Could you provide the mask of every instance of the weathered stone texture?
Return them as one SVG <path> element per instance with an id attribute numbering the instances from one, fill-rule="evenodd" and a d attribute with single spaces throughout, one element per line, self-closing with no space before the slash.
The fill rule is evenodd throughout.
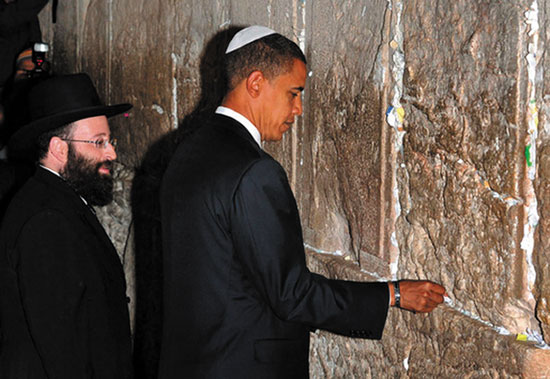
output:
<path id="1" fill-rule="evenodd" d="M 59 3 L 58 24 L 51 26 L 50 5 L 41 15 L 45 38 L 52 44 L 52 61 L 56 72 L 89 71 L 105 101 L 134 103 L 128 117 L 112 118 L 111 126 L 120 143 L 116 203 L 98 213 L 128 267 L 129 289 L 133 291 L 132 264 L 137 272 L 136 345 L 140 377 L 154 377 L 161 317 L 161 249 L 158 197 L 160 179 L 178 141 L 200 123 L 200 115 L 213 109 L 223 97 L 223 80 L 219 71 L 225 45 L 238 25 L 265 24 L 290 37 L 305 48 L 310 73 L 304 96 L 304 114 L 279 144 L 266 143 L 266 149 L 284 164 L 300 207 L 310 267 L 329 276 L 359 280 L 378 278 L 427 278 L 444 283 L 454 303 L 426 316 L 391 310 L 382 341 L 361 341 L 319 332 L 312 334 L 311 377 L 543 377 L 548 374 L 548 352 L 494 331 L 525 332 L 529 327 L 550 342 L 550 288 L 549 251 L 550 215 L 549 104 L 546 44 L 550 39 L 548 27 L 550 0 L 537 0 L 539 25 L 536 82 L 528 81 L 527 53 L 531 37 L 525 14 L 534 1 L 501 1 L 373 0 L 346 1 L 318 0 L 202 1 L 80 0 Z M 540 114 L 539 139 L 536 147 L 537 177 L 534 183 L 527 177 L 525 153 L 529 119 L 528 106 L 533 92 Z M 527 217 L 526 207 L 533 184 L 540 218 L 532 261 L 528 251 L 521 248 Z M 385 119 L 386 110 L 398 93 L 405 112 L 403 145 Z M 403 81 L 397 80 L 394 54 L 404 54 Z M 537 276 L 533 289 L 529 284 L 527 273 L 532 268 Z"/>
<path id="2" fill-rule="evenodd" d="M 525 176 L 523 155 L 525 126 L 522 115 L 527 103 L 524 72 L 526 61 L 517 58 L 524 55 L 527 35 L 524 31 L 523 9 L 515 2 L 465 2 L 410 1 L 405 3 L 403 14 L 404 52 L 407 61 L 404 78 L 404 95 L 406 113 L 403 169 L 398 172 L 399 188 L 403 210 L 397 227 L 401 249 L 402 274 L 440 279 L 454 299 L 484 319 L 515 331 L 538 327 L 532 314 L 534 302 L 528 302 L 524 272 L 525 255 L 519 245 L 523 231 L 523 210 L 520 203 L 514 205 L 510 200 L 522 201 Z"/>
<path id="3" fill-rule="evenodd" d="M 381 140 L 384 108 L 380 83 L 375 83 L 371 76 L 377 62 L 377 56 L 384 32 L 384 19 L 387 3 L 383 1 L 358 1 L 339 4 L 329 1 L 318 1 L 307 7 L 306 13 L 310 22 L 306 28 L 306 50 L 309 61 L 310 76 L 304 99 L 304 116 L 294 132 L 285 136 L 285 142 L 274 149 L 277 156 L 292 157 L 294 162 L 286 164 L 299 202 L 307 243 L 327 251 L 340 251 L 359 262 L 361 252 L 383 258 L 385 253 L 380 251 L 379 226 L 381 203 L 382 162 L 381 151 L 385 145 Z M 339 22 L 328 23 L 329 18 Z"/>
<path id="4" fill-rule="evenodd" d="M 537 276 L 536 287 L 538 298 L 536 314 L 541 323 L 546 342 L 550 344 L 550 237 L 550 121 L 550 70 L 540 68 L 541 83 L 540 90 L 537 94 L 541 101 L 539 132 L 540 138 L 537 148 L 539 157 L 536 187 L 540 220 L 537 237 L 536 254 L 535 253 Z M 548 17 L 550 13 L 550 2 L 544 2 L 540 11 L 544 15 L 541 27 L 545 48 L 547 48 L 550 40 L 550 21 Z M 550 57 L 546 52 L 542 57 L 540 65 L 544 68 L 550 67 Z"/>
<path id="5" fill-rule="evenodd" d="M 521 378 L 544 378 L 550 376 L 550 351 L 537 348 L 532 343 L 515 341 L 515 336 L 503 336 L 487 325 L 467 317 L 443 304 L 431 314 L 426 315 L 391 309 L 382 339 L 378 341 L 351 339 L 320 331 L 311 334 L 310 366 L 312 378 Z M 345 279 L 365 281 L 373 278 L 357 272 L 356 268 L 339 258 L 308 253 L 308 264 L 317 271 L 329 276 Z"/>

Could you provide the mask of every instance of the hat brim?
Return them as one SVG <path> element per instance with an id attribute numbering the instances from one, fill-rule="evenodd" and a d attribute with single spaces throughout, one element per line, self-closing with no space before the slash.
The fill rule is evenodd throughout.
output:
<path id="1" fill-rule="evenodd" d="M 42 134 L 46 132 L 82 119 L 103 115 L 109 118 L 122 113 L 132 108 L 132 104 L 125 103 L 108 106 L 96 106 L 60 113 L 42 118 L 31 122 L 20 128 L 17 132 L 13 134 L 9 141 L 9 148 L 16 151 L 29 150 L 35 147 L 37 138 Z"/>

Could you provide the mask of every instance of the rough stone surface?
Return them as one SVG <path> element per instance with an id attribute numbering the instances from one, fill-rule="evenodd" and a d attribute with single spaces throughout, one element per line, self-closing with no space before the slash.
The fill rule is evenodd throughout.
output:
<path id="1" fill-rule="evenodd" d="M 310 365 L 312 378 L 547 378 L 550 374 L 550 350 L 545 350 L 535 347 L 533 343 L 516 341 L 515 335 L 501 335 L 486 324 L 468 317 L 444 304 L 428 315 L 412 313 L 395 309 L 390 310 L 383 337 L 380 341 L 373 341 L 347 338 L 322 331 L 311 333 Z M 374 280 L 371 276 L 359 273 L 354 265 L 335 257 L 310 253 L 308 257 L 308 264 L 317 271 L 326 275 L 343 279 L 363 281 Z"/>
<path id="2" fill-rule="evenodd" d="M 98 212 L 125 263 L 134 305 L 136 364 L 138 377 L 155 377 L 160 332 L 162 271 L 158 195 L 160 179 L 178 141 L 221 101 L 223 84 L 219 71 L 224 45 L 239 25 L 262 24 L 280 31 L 305 48 L 310 74 L 304 96 L 304 114 L 280 143 L 264 146 L 285 166 L 300 207 L 310 268 L 332 277 L 362 280 L 401 278 L 429 278 L 444 284 L 453 302 L 426 316 L 391 310 L 382 341 L 361 341 L 319 332 L 312 334 L 311 377 L 472 377 L 548 377 L 548 351 L 514 339 L 515 334 L 528 332 L 550 344 L 550 204 L 550 147 L 548 55 L 550 0 L 458 1 L 416 0 L 334 1 L 330 0 L 238 1 L 79 0 L 59 3 L 58 23 L 52 26 L 49 5 L 41 15 L 45 39 L 51 42 L 53 67 L 56 72 L 89 72 L 106 102 L 133 102 L 129 117 L 112 118 L 111 126 L 120 143 L 116 203 Z M 403 106 L 404 122 L 393 129 L 385 120 L 389 106 Z M 529 168 L 525 154 L 527 145 L 534 165 Z M 527 16 L 539 23 L 528 24 Z"/>
<path id="3" fill-rule="evenodd" d="M 382 180 L 382 151 L 386 143 L 382 139 L 384 104 L 383 93 L 371 77 L 376 65 L 378 50 L 383 38 L 384 15 L 387 3 L 383 1 L 359 1 L 340 4 L 329 1 L 320 1 L 311 8 L 311 24 L 308 29 L 307 40 L 311 74 L 309 86 L 306 92 L 306 113 L 299 132 L 289 137 L 301 139 L 299 150 L 300 167 L 296 174 L 300 179 L 294 179 L 296 192 L 301 205 L 304 226 L 308 232 L 307 237 L 309 243 L 329 251 L 341 250 L 359 263 L 361 252 L 385 259 L 384 252 L 380 250 L 380 233 L 381 205 L 384 199 L 381 190 Z M 342 21 L 327 25 L 326 20 L 332 17 Z M 356 28 L 363 23 L 369 28 Z"/>
<path id="4" fill-rule="evenodd" d="M 536 314 L 541 323 L 546 342 L 550 344 L 550 264 L 550 241 L 549 237 L 550 231 L 550 109 L 550 71 L 539 69 L 542 84 L 537 94 L 537 98 L 541 99 L 539 132 L 540 138 L 537 148 L 539 153 L 539 161 L 536 185 L 537 197 L 539 205 L 540 223 L 537 236 L 536 255 L 537 282 L 536 287 L 538 298 Z M 540 6 L 541 12 L 544 16 L 541 28 L 545 48 L 547 48 L 550 40 L 550 21 L 548 17 L 550 13 L 550 2 L 545 2 Z M 549 54 L 544 54 L 540 61 L 541 67 L 550 67 L 550 58 Z"/>
<path id="5" fill-rule="evenodd" d="M 525 55 L 527 38 L 523 12 L 516 2 L 500 2 L 498 7 L 491 1 L 442 3 L 433 1 L 411 1 L 406 3 L 403 12 L 404 52 L 407 61 L 404 77 L 404 95 L 406 116 L 402 163 L 405 167 L 399 169 L 398 178 L 402 214 L 398 221 L 398 239 L 400 246 L 401 273 L 421 277 L 431 277 L 442 281 L 452 298 L 483 319 L 517 332 L 539 328 L 533 316 L 534 301 L 526 287 L 525 251 L 519 246 L 523 235 L 524 211 L 521 204 L 512 205 L 504 200 L 509 197 L 525 202 L 525 115 L 527 100 L 525 70 L 526 60 L 517 58 Z M 494 280 L 479 280 L 489 277 Z"/>

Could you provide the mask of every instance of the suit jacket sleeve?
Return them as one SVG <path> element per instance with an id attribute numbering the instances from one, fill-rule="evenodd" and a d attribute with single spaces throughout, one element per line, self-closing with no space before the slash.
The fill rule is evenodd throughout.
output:
<path id="1" fill-rule="evenodd" d="M 88 313 L 82 310 L 86 307 L 85 290 L 79 266 L 79 260 L 82 244 L 77 233 L 67 218 L 56 210 L 47 210 L 36 215 L 27 222 L 19 235 L 17 243 L 19 280 L 24 311 L 33 342 L 40 357 L 44 369 L 49 378 L 82 378 L 86 377 L 86 340 L 82 335 L 86 328 L 80 315 Z"/>
<path id="2" fill-rule="evenodd" d="M 253 164 L 245 173 L 235 193 L 231 224 L 234 243 L 237 255 L 255 286 L 272 309 L 282 319 L 306 324 L 314 328 L 320 328 L 349 336 L 369 338 L 381 338 L 388 309 L 389 295 L 386 283 L 369 283 L 332 280 L 310 272 L 306 267 L 301 228 L 297 207 L 284 170 L 277 162 L 271 159 L 261 159 Z"/>

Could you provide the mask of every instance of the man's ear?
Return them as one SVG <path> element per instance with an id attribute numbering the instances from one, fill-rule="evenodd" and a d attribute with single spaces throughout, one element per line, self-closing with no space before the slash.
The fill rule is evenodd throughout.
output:
<path id="1" fill-rule="evenodd" d="M 246 80 L 246 88 L 249 95 L 253 98 L 257 98 L 260 94 L 262 87 L 267 79 L 266 79 L 261 71 L 256 70 L 249 75 Z"/>
<path id="2" fill-rule="evenodd" d="M 63 165 L 67 162 L 68 158 L 68 143 L 57 136 L 50 139 L 49 148 L 49 153 L 54 157 L 56 161 Z"/>

